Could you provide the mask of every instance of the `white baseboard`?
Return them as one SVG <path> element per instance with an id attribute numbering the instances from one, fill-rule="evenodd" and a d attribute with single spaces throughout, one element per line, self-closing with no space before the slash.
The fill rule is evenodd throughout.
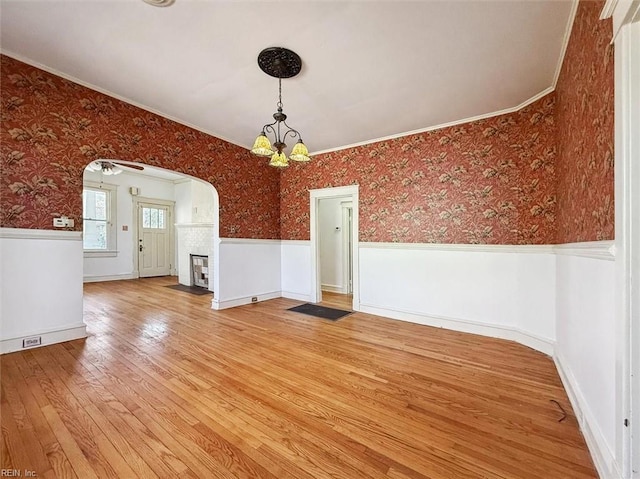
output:
<path id="1" fill-rule="evenodd" d="M 311 302 L 311 295 L 309 294 L 303 294 L 292 292 L 286 291 L 282 291 L 280 295 L 284 298 L 290 299 L 307 302 Z"/>
<path id="2" fill-rule="evenodd" d="M 108 281 L 123 280 L 136 279 L 139 277 L 137 273 L 124 273 L 122 274 L 98 276 L 100 275 L 90 276 L 83 276 L 83 283 L 99 282 Z"/>
<path id="3" fill-rule="evenodd" d="M 321 290 L 324 291 L 336 293 L 344 293 L 344 288 L 341 286 L 336 285 L 322 284 L 321 286 Z"/>
<path id="4" fill-rule="evenodd" d="M 256 297 L 258 302 L 269 300 L 282 297 L 281 291 L 272 291 L 274 292 L 263 293 L 252 296 L 243 297 L 230 299 L 221 301 L 215 297 L 212 301 L 212 309 L 216 310 L 220 310 L 235 307 L 253 303 L 252 298 Z"/>
<path id="5" fill-rule="evenodd" d="M 86 330 L 86 326 L 83 322 L 81 325 L 76 325 L 64 327 L 53 331 L 43 331 L 37 332 L 23 336 L 0 341 L 0 354 L 4 354 L 31 348 L 23 348 L 23 339 L 40 336 L 41 338 L 41 344 L 34 347 L 40 347 L 58 343 L 87 337 Z"/>
<path id="6" fill-rule="evenodd" d="M 581 430 L 583 434 L 600 479 L 617 479 L 623 477 L 616 461 L 614 453 L 610 449 L 591 411 L 587 402 L 582 393 L 572 372 L 566 365 L 567 364 L 562 355 L 556 350 L 553 356 L 555 364 L 564 387 L 574 411 Z"/>
<path id="7" fill-rule="evenodd" d="M 467 320 L 430 315 L 407 311 L 393 310 L 382 307 L 360 303 L 360 311 L 366 313 L 415 323 L 458 331 L 514 341 L 551 356 L 554 352 L 554 341 L 511 327 L 499 325 L 493 325 Z"/>

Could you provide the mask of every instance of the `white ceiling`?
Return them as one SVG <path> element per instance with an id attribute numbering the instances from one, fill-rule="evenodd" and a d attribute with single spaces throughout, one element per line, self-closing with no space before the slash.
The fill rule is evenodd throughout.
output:
<path id="1" fill-rule="evenodd" d="M 264 123 L 270 123 L 277 99 L 277 80 L 264 74 L 256 63 L 257 54 L 267 46 L 284 46 L 297 52 L 303 59 L 302 72 L 295 78 L 283 80 L 283 101 L 289 124 L 300 131 L 311 152 L 318 152 L 513 108 L 554 86 L 573 6 L 572 0 L 368 1 L 258 1 L 178 0 L 168 8 L 153 7 L 140 0 L 51 0 L 45 1 L 1 0 L 1 44 L 2 52 L 248 148 Z"/>

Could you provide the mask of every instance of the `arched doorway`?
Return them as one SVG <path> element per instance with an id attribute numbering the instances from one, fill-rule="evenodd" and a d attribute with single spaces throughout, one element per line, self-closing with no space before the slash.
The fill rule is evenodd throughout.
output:
<path id="1" fill-rule="evenodd" d="M 83 202 L 85 207 L 98 199 L 101 207 L 96 211 L 94 203 L 91 212 L 98 213 L 96 218 L 85 218 L 83 222 L 84 236 L 84 251 L 83 282 L 104 281 L 166 275 L 176 276 L 179 283 L 188 286 L 194 286 L 194 280 L 205 279 L 205 288 L 215 292 L 218 288 L 219 197 L 216 189 L 209 183 L 182 173 L 128 161 L 112 160 L 101 160 L 90 164 L 83 174 Z M 195 256 L 199 258 L 198 276 L 194 278 L 191 259 Z"/>

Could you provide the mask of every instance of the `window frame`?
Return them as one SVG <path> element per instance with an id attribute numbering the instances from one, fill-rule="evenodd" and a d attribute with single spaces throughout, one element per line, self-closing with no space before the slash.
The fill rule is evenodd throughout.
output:
<path id="1" fill-rule="evenodd" d="M 83 183 L 83 210 L 82 214 L 83 226 L 83 247 L 84 257 L 114 257 L 118 255 L 117 244 L 117 185 L 110 184 L 99 182 L 85 181 Z M 85 219 L 84 202 L 84 190 L 99 191 L 107 192 L 107 216 L 106 220 L 107 230 L 107 249 L 84 249 L 84 223 Z"/>

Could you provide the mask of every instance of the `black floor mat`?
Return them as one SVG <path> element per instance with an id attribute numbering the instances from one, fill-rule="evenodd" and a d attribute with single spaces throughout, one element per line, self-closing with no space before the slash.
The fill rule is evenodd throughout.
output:
<path id="1" fill-rule="evenodd" d="M 193 286 L 187 286 L 180 284 L 175 285 L 171 285 L 165 286 L 168 288 L 197 295 L 203 295 L 212 293 L 213 292 L 205 288 Z"/>
<path id="2" fill-rule="evenodd" d="M 348 311 L 325 307 L 310 303 L 305 303 L 305 304 L 298 306 L 290 308 L 287 310 L 306 314 L 312 316 L 318 317 L 335 321 L 347 315 L 352 314 L 352 311 Z"/>

